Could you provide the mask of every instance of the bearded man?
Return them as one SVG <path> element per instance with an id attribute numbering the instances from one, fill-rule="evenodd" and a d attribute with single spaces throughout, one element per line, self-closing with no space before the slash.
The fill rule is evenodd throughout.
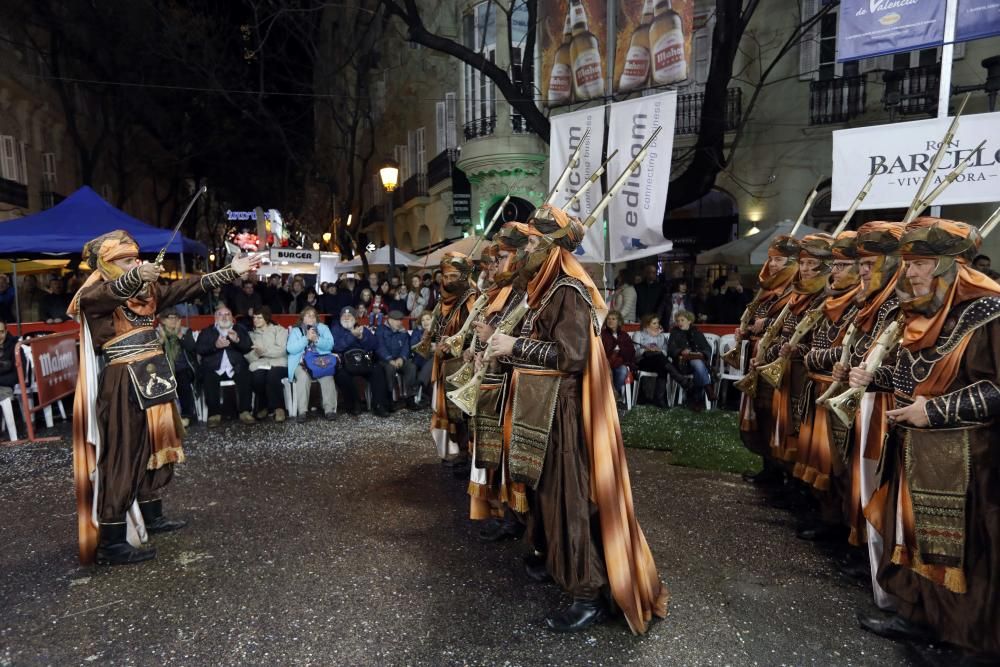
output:
<path id="1" fill-rule="evenodd" d="M 984 665 L 1000 660 L 1000 489 L 996 449 L 1000 431 L 1000 285 L 969 266 L 982 241 L 978 230 L 964 223 L 926 216 L 908 224 L 899 249 L 907 267 L 896 288 L 904 325 L 896 363 L 892 369 L 851 369 L 850 386 L 896 393 L 896 408 L 886 413 L 891 427 L 886 453 L 883 482 L 866 507 L 864 513 L 886 543 L 879 565 L 878 582 L 896 598 L 896 615 L 887 618 L 858 616 L 863 629 L 894 639 L 934 638 L 959 646 Z"/>
<path id="2" fill-rule="evenodd" d="M 774 238 L 768 250 L 768 259 L 759 275 L 759 289 L 749 307 L 750 318 L 747 328 L 738 327 L 735 333 L 738 344 L 746 338 L 751 342 L 741 360 L 745 368 L 757 353 L 757 346 L 764 333 L 791 297 L 791 286 L 798 269 L 799 244 L 790 236 L 781 235 Z M 771 409 L 773 389 L 765 382 L 758 382 L 756 396 L 742 395 L 740 401 L 740 433 L 743 444 L 749 451 L 762 457 L 763 467 L 758 474 L 744 473 L 745 480 L 758 485 L 780 484 L 784 481 L 783 467 L 771 458 L 769 444 L 774 428 L 774 417 Z"/>
<path id="3" fill-rule="evenodd" d="M 861 289 L 857 260 L 856 231 L 843 231 L 833 243 L 830 279 L 826 287 L 821 316 L 813 331 L 811 347 L 803 359 L 808 378 L 803 392 L 799 397 L 799 407 L 802 414 L 793 476 L 810 487 L 820 506 L 820 524 L 798 531 L 799 538 L 815 540 L 836 536 L 844 525 L 844 500 L 851 491 L 847 465 L 850 433 L 848 426 L 830 417 L 825 407 L 816 405 L 816 400 L 833 384 L 832 369 L 839 357 L 840 344 L 858 309 L 856 298 Z"/>
<path id="4" fill-rule="evenodd" d="M 468 317 L 478 296 L 478 292 L 471 282 L 472 262 L 465 254 L 449 251 L 440 263 L 442 295 L 434 309 L 432 326 L 426 331 L 420 345 L 431 345 L 434 356 L 432 374 L 432 418 L 431 429 L 439 457 L 446 465 L 461 465 L 467 460 L 469 439 L 467 422 L 461 411 L 447 400 L 446 392 L 452 388 L 446 386 L 446 378 L 458 370 L 464 362 L 461 355 L 454 357 L 440 342 L 459 331 Z"/>
<path id="5" fill-rule="evenodd" d="M 527 228 L 530 234 L 519 273 L 526 285 L 528 311 L 516 337 L 497 332 L 489 339 L 490 354 L 511 364 L 510 474 L 532 490 L 528 534 L 535 549 L 526 562 L 529 576 L 540 580 L 550 575 L 574 599 L 570 608 L 548 614 L 545 622 L 551 630 L 563 632 L 579 631 L 605 618 L 609 602 L 621 610 L 634 634 L 645 632 L 653 615 L 665 617 L 668 596 L 633 510 L 631 491 L 608 362 L 598 335 L 607 307 L 591 278 L 571 254 L 582 241 L 586 229 L 561 210 L 547 205 L 534 212 Z"/>
<path id="6" fill-rule="evenodd" d="M 144 561 L 155 557 L 155 549 L 137 549 L 125 539 L 132 532 L 133 542 L 146 541 L 146 534 L 175 530 L 184 526 L 184 522 L 167 520 L 163 515 L 161 492 L 173 476 L 173 464 L 185 461 L 181 443 L 183 428 L 176 407 L 176 380 L 153 325 L 156 312 L 228 283 L 260 264 L 260 257 L 235 259 L 230 266 L 205 276 L 182 279 L 164 287 L 157 284 L 162 268 L 157 264 L 140 262 L 137 242 L 126 231 L 112 231 L 85 244 L 82 259 L 94 271 L 70 302 L 68 313 L 81 324 L 81 358 L 73 420 L 74 462 L 78 518 L 80 563 L 123 564 Z"/>

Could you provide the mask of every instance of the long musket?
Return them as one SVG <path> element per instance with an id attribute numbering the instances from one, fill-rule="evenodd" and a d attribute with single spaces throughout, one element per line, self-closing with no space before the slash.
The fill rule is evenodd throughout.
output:
<path id="1" fill-rule="evenodd" d="M 757 353 L 754 358 L 757 366 L 762 365 L 767 349 L 777 337 L 790 311 L 791 304 L 788 302 L 766 331 L 758 343 Z M 742 379 L 734 383 L 735 387 L 752 398 L 756 397 L 759 373 L 756 367 L 749 370 Z"/>
<path id="2" fill-rule="evenodd" d="M 489 233 L 500 218 L 505 208 L 511 197 L 509 193 L 501 203 L 491 220 L 484 230 L 481 236 L 479 236 L 472 249 L 468 254 L 469 259 L 471 260 L 482 243 L 487 237 Z"/>
<path id="3" fill-rule="evenodd" d="M 917 217 L 916 206 L 921 202 L 929 184 L 933 181 L 934 175 L 943 156 L 955 135 L 959 124 L 959 120 L 972 93 L 967 93 L 961 102 L 958 109 L 933 157 L 925 175 L 919 186 L 909 209 L 903 219 L 903 224 L 907 224 Z"/>
<path id="4" fill-rule="evenodd" d="M 980 236 L 984 239 L 995 229 L 1000 221 L 1000 207 L 980 226 Z"/>
<path id="5" fill-rule="evenodd" d="M 481 367 L 470 379 L 457 388 L 447 393 L 447 398 L 464 413 L 470 416 L 476 416 L 481 383 L 492 357 L 488 343 L 487 348 L 483 356 Z M 519 304 L 504 316 L 498 324 L 495 332 L 491 335 L 490 340 L 497 334 L 507 335 L 511 334 L 529 310 L 527 294 L 525 295 Z"/>
<path id="6" fill-rule="evenodd" d="M 618 152 L 617 148 L 608 158 L 588 179 L 581 188 L 567 202 L 562 208 L 563 211 L 567 211 L 575 205 L 585 194 L 593 184 L 597 182 L 604 173 L 611 160 Z"/>
<path id="7" fill-rule="evenodd" d="M 871 372 L 878 370 L 890 352 L 894 350 L 901 340 L 903 332 L 902 317 L 888 325 L 879 337 L 875 345 L 865 359 L 863 363 L 864 368 Z M 846 426 L 850 427 L 854 422 L 861 400 L 867 389 L 866 387 L 850 388 L 837 396 L 826 401 L 826 409 Z"/>
<path id="8" fill-rule="evenodd" d="M 556 183 L 546 197 L 544 201 L 545 204 L 552 204 L 573 170 L 578 166 L 580 154 L 590 135 L 589 127 L 585 132 Z"/>
<path id="9" fill-rule="evenodd" d="M 962 174 L 969 164 L 972 158 L 978 154 L 978 153 L 986 143 L 984 139 L 980 144 L 947 175 L 932 191 L 915 204 L 915 208 L 911 208 L 912 216 L 905 222 L 909 222 L 917 217 L 949 186 Z"/>
<path id="10" fill-rule="evenodd" d="M 641 163 L 650 149 L 651 145 L 661 131 L 663 126 L 658 126 L 652 133 L 648 139 L 641 148 L 634 158 L 620 175 L 603 198 L 583 222 L 584 228 L 590 228 L 599 217 L 605 208 L 609 205 L 612 198 L 623 188 L 626 183 L 628 178 L 632 173 Z"/>
<path id="11" fill-rule="evenodd" d="M 853 321 L 849 326 L 842 341 L 842 350 L 839 362 L 841 365 L 847 367 L 850 362 L 851 351 L 857 334 L 861 331 Z M 840 381 L 834 381 L 821 396 L 817 397 L 816 404 L 820 406 L 824 406 L 828 400 L 834 396 L 839 395 L 844 389 L 844 383 Z"/>
<path id="12" fill-rule="evenodd" d="M 805 313 L 797 324 L 787 344 L 794 347 L 812 330 L 822 317 L 823 313 L 822 305 Z M 776 361 L 757 368 L 758 375 L 775 388 L 780 387 L 782 379 L 790 364 L 790 357 L 780 356 Z"/>
<path id="13" fill-rule="evenodd" d="M 201 195 L 207 191 L 207 186 L 200 187 L 186 207 L 180 219 L 176 225 L 171 236 L 163 248 L 159 252 L 154 262 L 155 263 L 162 266 L 168 247 L 174 240 L 187 216 Z"/>
<path id="14" fill-rule="evenodd" d="M 820 176 L 810 193 L 806 199 L 798 217 L 790 233 L 790 236 L 794 237 L 809 211 L 814 201 L 818 195 L 820 183 L 824 180 L 822 176 Z"/>
<path id="15" fill-rule="evenodd" d="M 873 184 L 875 174 L 871 174 L 861 190 L 847 210 L 839 223 L 832 233 L 835 238 L 847 227 L 851 218 L 868 194 Z"/>

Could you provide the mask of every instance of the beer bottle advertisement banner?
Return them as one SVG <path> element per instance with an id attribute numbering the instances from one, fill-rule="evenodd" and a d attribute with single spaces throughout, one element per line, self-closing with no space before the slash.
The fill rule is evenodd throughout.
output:
<path id="1" fill-rule="evenodd" d="M 578 192 L 586 181 L 602 165 L 602 152 L 605 128 L 605 106 L 595 106 L 574 112 L 553 115 L 551 119 L 549 166 L 549 188 L 554 187 L 571 156 L 579 145 L 586 130 L 591 131 L 580 154 L 579 164 L 570 174 L 565 186 L 552 203 L 563 208 L 573 195 Z M 581 261 L 602 262 L 604 257 L 603 225 L 595 223 L 588 231 L 577 253 Z M 603 198 L 603 190 L 598 180 L 568 212 L 584 220 Z"/>
<path id="2" fill-rule="evenodd" d="M 606 0 L 539 0 L 539 38 L 542 60 L 541 76 L 542 94 L 549 108 L 606 97 L 606 55 L 607 11 Z"/>
<path id="3" fill-rule="evenodd" d="M 618 4 L 616 47 L 613 78 L 614 93 L 627 93 L 651 87 L 678 84 L 686 81 L 691 73 L 694 0 L 621 0 Z"/>

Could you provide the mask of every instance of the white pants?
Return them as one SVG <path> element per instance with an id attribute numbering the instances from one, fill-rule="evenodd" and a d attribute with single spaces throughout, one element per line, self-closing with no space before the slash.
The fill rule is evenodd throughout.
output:
<path id="1" fill-rule="evenodd" d="M 305 368 L 301 366 L 296 367 L 294 380 L 296 393 L 297 415 L 304 415 L 308 414 L 311 384 L 313 379 Z M 337 392 L 333 376 L 328 376 L 316 380 L 319 384 L 321 390 L 323 410 L 325 414 L 336 412 L 337 406 Z"/>

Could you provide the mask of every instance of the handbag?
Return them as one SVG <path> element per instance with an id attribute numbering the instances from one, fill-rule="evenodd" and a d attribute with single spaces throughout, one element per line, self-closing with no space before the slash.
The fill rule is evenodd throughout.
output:
<path id="1" fill-rule="evenodd" d="M 358 348 L 351 348 L 341 355 L 343 360 L 344 366 L 348 373 L 352 375 L 369 375 L 372 369 L 372 361 L 370 353 Z"/>
<path id="2" fill-rule="evenodd" d="M 325 377 L 333 376 L 336 372 L 337 360 L 336 356 L 332 354 L 322 354 L 313 349 L 307 349 L 303 356 L 303 362 L 307 370 L 313 379 L 319 379 Z"/>

